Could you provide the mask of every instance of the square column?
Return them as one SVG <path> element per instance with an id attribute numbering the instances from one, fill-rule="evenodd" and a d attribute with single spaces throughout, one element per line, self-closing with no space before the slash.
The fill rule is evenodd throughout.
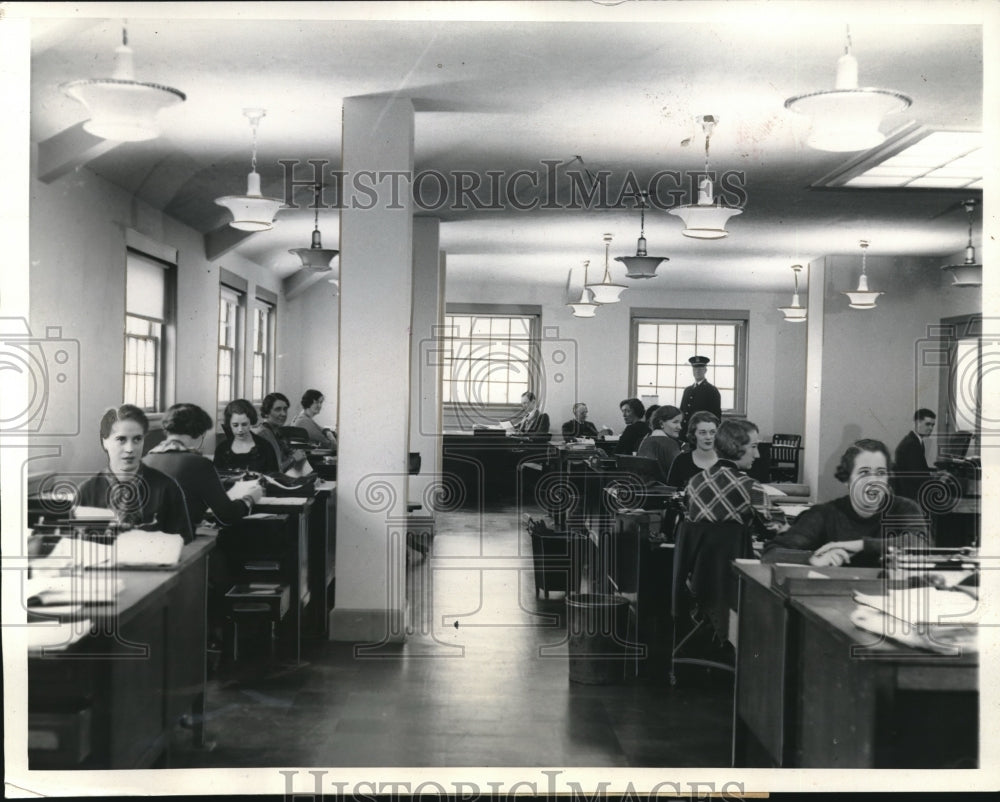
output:
<path id="1" fill-rule="evenodd" d="M 340 303 L 338 415 L 339 425 L 335 607 L 330 616 L 331 640 L 374 643 L 405 640 L 406 608 L 405 583 L 405 526 L 408 484 L 412 287 L 412 205 L 408 183 L 397 176 L 413 173 L 414 109 L 409 99 L 348 98 L 343 107 L 343 169 L 345 173 L 340 235 Z"/>

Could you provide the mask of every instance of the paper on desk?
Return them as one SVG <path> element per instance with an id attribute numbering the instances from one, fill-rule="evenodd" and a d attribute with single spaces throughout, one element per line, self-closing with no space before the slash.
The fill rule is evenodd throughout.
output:
<path id="1" fill-rule="evenodd" d="M 91 518 L 96 519 L 106 519 L 117 520 L 117 513 L 113 510 L 105 508 L 85 506 L 78 506 L 73 509 L 73 517 L 87 519 Z"/>
<path id="2" fill-rule="evenodd" d="M 784 513 L 788 517 L 794 518 L 802 514 L 806 511 L 810 509 L 810 505 L 804 504 L 781 504 L 780 508 Z"/>
<path id="3" fill-rule="evenodd" d="M 763 488 L 765 492 L 768 496 L 786 496 L 787 494 L 783 491 L 769 484 L 762 484 Z"/>
<path id="4" fill-rule="evenodd" d="M 232 500 L 240 500 L 244 497 L 252 494 L 255 488 L 259 488 L 259 482 L 256 480 L 241 480 L 236 482 L 227 492 L 227 496 Z"/>
<path id="5" fill-rule="evenodd" d="M 961 592 L 937 589 L 932 587 L 917 587 L 890 591 L 885 595 L 874 595 L 854 592 L 853 596 L 856 602 L 867 606 L 914 625 L 921 624 L 956 624 L 968 622 L 977 611 L 978 603 L 975 599 Z"/>
<path id="6" fill-rule="evenodd" d="M 91 626 L 90 620 L 83 620 L 56 624 L 46 623 L 33 624 L 27 627 L 28 635 L 28 651 L 54 650 L 63 649 L 78 641 L 85 635 L 89 633 Z"/>
<path id="7" fill-rule="evenodd" d="M 109 575 L 101 573 L 82 573 L 68 576 L 33 576 L 25 581 L 25 595 L 28 606 L 63 604 L 105 604 L 113 602 L 117 594 L 124 586 L 124 579 L 112 579 Z"/>
<path id="8" fill-rule="evenodd" d="M 144 567 L 177 565 L 184 543 L 182 535 L 136 530 L 130 530 L 119 534 L 115 542 L 116 565 L 123 567 L 130 566 Z"/>
<path id="9" fill-rule="evenodd" d="M 922 649 L 942 654 L 954 655 L 978 651 L 978 647 L 975 628 L 968 628 L 960 626 L 933 626 L 929 625 L 902 627 L 897 620 L 894 626 L 893 617 L 869 607 L 859 606 L 851 613 L 850 620 L 856 627 L 914 648 Z"/>
<path id="10" fill-rule="evenodd" d="M 307 497 L 294 496 L 276 497 L 271 497 L 265 496 L 255 503 L 257 507 L 270 506 L 304 506 L 310 499 Z"/>

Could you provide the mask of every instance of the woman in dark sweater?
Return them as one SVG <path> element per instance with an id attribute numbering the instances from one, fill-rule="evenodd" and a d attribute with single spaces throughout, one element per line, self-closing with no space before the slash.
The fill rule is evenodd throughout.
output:
<path id="1" fill-rule="evenodd" d="M 687 443 L 690 449 L 679 454 L 674 460 L 668 473 L 667 484 L 678 489 L 684 489 L 692 477 L 713 466 L 719 459 L 715 449 L 715 438 L 720 422 L 712 412 L 700 411 L 692 415 L 688 426 Z"/>
<path id="2" fill-rule="evenodd" d="M 630 398 L 622 401 L 620 407 L 626 426 L 618 441 L 615 453 L 619 455 L 633 455 L 643 440 L 651 432 L 644 419 L 645 407 L 638 398 Z"/>
<path id="3" fill-rule="evenodd" d="M 219 471 L 234 471 L 245 470 L 260 473 L 275 473 L 279 471 L 278 456 L 272 445 L 266 440 L 251 431 L 251 427 L 256 425 L 258 419 L 256 411 L 250 402 L 244 399 L 236 399 L 228 404 L 225 409 L 223 426 L 227 439 L 217 444 L 214 457 L 215 468 Z"/>
<path id="4" fill-rule="evenodd" d="M 766 545 L 761 559 L 766 562 L 806 563 L 817 566 L 837 566 L 849 563 L 855 566 L 877 566 L 881 564 L 887 547 L 927 546 L 929 542 L 929 527 L 920 507 L 909 499 L 892 496 L 888 482 L 891 463 L 887 447 L 881 441 L 865 439 L 856 442 L 844 452 L 834 476 L 848 486 L 848 495 L 813 507 L 802 514 L 786 532 L 777 536 Z"/>
<path id="5" fill-rule="evenodd" d="M 142 460 L 145 464 L 173 478 L 183 490 L 190 520 L 195 524 L 201 521 L 209 508 L 222 524 L 232 524 L 251 512 L 254 505 L 262 496 L 262 488 L 257 482 L 238 482 L 227 494 L 211 461 L 199 453 L 205 434 L 214 427 L 211 417 L 201 408 L 193 404 L 181 403 L 169 408 L 163 420 L 163 428 L 166 434 L 164 441 L 150 451 Z"/>

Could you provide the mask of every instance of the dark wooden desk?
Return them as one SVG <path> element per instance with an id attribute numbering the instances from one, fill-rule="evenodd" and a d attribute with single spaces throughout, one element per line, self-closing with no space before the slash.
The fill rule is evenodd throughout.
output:
<path id="1" fill-rule="evenodd" d="M 292 602 L 289 612 L 282 624 L 281 636 L 285 652 L 297 662 L 300 660 L 302 623 L 311 598 L 310 571 L 326 574 L 326 566 L 321 563 L 310 569 L 310 527 L 315 498 L 281 498 L 265 497 L 258 502 L 256 512 L 272 516 L 268 518 L 249 517 L 230 527 L 226 527 L 220 535 L 223 539 L 222 548 L 227 551 L 234 582 L 275 582 L 289 586 Z M 255 561 L 258 552 L 276 565 L 270 570 L 241 569 L 242 564 Z M 326 546 L 326 531 L 323 531 L 324 553 Z"/>
<path id="2" fill-rule="evenodd" d="M 149 768 L 167 757 L 171 731 L 183 714 L 193 714 L 195 744 L 203 745 L 206 671 L 206 611 L 208 554 L 215 544 L 214 537 L 200 537 L 184 547 L 178 567 L 170 570 L 123 570 L 106 573 L 125 582 L 114 605 L 85 605 L 76 620 L 90 619 L 95 626 L 91 633 L 62 651 L 28 654 L 29 766 L 32 770 L 55 768 L 120 769 Z"/>
<path id="3" fill-rule="evenodd" d="M 978 764 L 978 654 L 940 655 L 900 645 L 855 627 L 849 619 L 856 603 L 847 596 L 792 597 L 798 645 L 799 696 L 798 701 L 798 742 L 794 756 L 796 765 L 811 768 L 930 768 L 973 767 Z"/>
<path id="4" fill-rule="evenodd" d="M 775 587 L 772 583 L 772 565 L 739 560 L 735 565 L 740 579 L 737 654 L 733 724 L 733 764 L 737 766 L 820 767 L 901 767 L 901 761 L 917 760 L 916 765 L 941 766 L 944 752 L 955 761 L 954 752 L 941 747 L 932 721 L 953 720 L 958 710 L 975 726 L 979 696 L 975 688 L 976 656 L 967 654 L 960 662 L 899 645 L 856 628 L 848 619 L 855 606 L 849 587 L 851 583 L 864 592 L 880 592 L 879 569 L 815 569 L 834 576 L 856 576 L 856 582 L 817 579 Z M 970 751 L 967 727 L 949 740 L 960 751 Z M 875 644 L 871 649 L 852 653 L 851 647 Z M 901 739 L 900 728 L 906 729 L 911 739 Z M 956 697 L 948 689 L 962 690 Z"/>
<path id="5" fill-rule="evenodd" d="M 520 466 L 525 463 L 548 460 L 548 435 L 533 437 L 515 437 L 463 434 L 445 434 L 443 441 L 442 468 L 444 473 L 458 483 L 457 489 L 464 501 L 464 506 L 476 507 L 483 504 L 516 501 L 518 485 L 521 475 Z"/>
<path id="6" fill-rule="evenodd" d="M 336 531 L 336 482 L 325 482 L 318 485 L 309 522 L 309 590 L 310 598 L 309 633 L 325 639 L 329 634 L 329 611 L 332 599 L 330 591 L 335 573 Z"/>

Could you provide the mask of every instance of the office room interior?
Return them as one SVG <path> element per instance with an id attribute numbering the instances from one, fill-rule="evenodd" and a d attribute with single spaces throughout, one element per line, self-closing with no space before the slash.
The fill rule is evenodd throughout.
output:
<path id="1" fill-rule="evenodd" d="M 995 169 L 995 106 L 983 96 L 996 71 L 984 42 L 998 34 L 996 9 L 983 2 L 958 5 L 943 25 L 944 4 L 896 3 L 882 12 L 831 6 L 706 4 L 691 12 L 672 4 L 545 3 L 494 11 L 489 4 L 426 4 L 405 8 L 264 5 L 245 14 L 139 3 L 96 9 L 33 3 L 11 17 L 17 45 L 4 57 L 25 79 L 11 96 L 27 110 L 18 139 L 26 185 L 24 318 L 34 341 L 70 343 L 69 381 L 45 386 L 45 422 L 22 443 L 22 465 L 5 469 L 4 493 L 22 498 L 48 473 L 87 477 L 106 466 L 97 424 L 107 409 L 128 402 L 125 321 L 142 303 L 129 258 L 162 266 L 166 296 L 154 391 L 142 399 L 154 435 L 172 403 L 197 403 L 215 422 L 201 450 L 213 454 L 227 401 L 280 391 L 290 399 L 289 424 L 309 387 L 325 395 L 317 421 L 337 434 L 337 479 L 330 494 L 336 570 L 325 624 L 296 660 L 265 655 L 242 666 L 230 653 L 208 669 L 206 731 L 215 749 L 191 747 L 180 724 L 153 766 L 548 765 L 616 767 L 802 765 L 793 745 L 776 755 L 756 741 L 742 764 L 735 758 L 734 674 L 712 668 L 668 681 L 669 652 L 605 685 L 580 685 L 566 679 L 567 600 L 534 592 L 527 517 L 561 523 L 531 491 L 537 477 L 559 469 L 560 426 L 583 401 L 594 424 L 622 433 L 621 400 L 633 397 L 676 407 L 692 379 L 684 343 L 649 376 L 639 329 L 672 321 L 681 328 L 734 323 L 734 342 L 712 339 L 708 378 L 724 388 L 723 420 L 752 420 L 763 444 L 782 432 L 801 435 L 794 494 L 807 506 L 845 495 L 834 470 L 846 448 L 863 437 L 884 442 L 891 453 L 924 407 L 937 413 L 932 463 L 957 431 L 973 432 L 963 458 L 988 457 L 987 326 L 981 265 L 995 253 L 986 174 Z M 446 439 L 518 416 L 521 391 L 533 392 L 552 429 L 511 482 L 517 493 L 494 500 L 488 474 L 476 501 L 452 482 Z M 90 111 L 65 85 L 111 75 L 125 28 L 134 77 L 173 93 L 149 139 L 118 142 L 87 130 Z M 453 315 L 528 319 L 527 360 L 489 368 L 510 372 L 506 391 L 495 375 L 478 388 L 450 380 L 439 359 Z M 515 693 L 523 718 L 512 724 L 499 709 L 500 694 L 448 666 L 449 677 L 496 716 L 488 730 L 446 731 L 456 702 L 415 655 L 462 645 L 469 670 L 524 675 L 538 686 Z M 886 102 L 857 143 L 839 147 L 845 117 L 810 117 L 796 99 L 836 88 L 850 96 L 848 49 L 867 97 Z M 219 197 L 247 195 L 252 156 L 264 196 L 282 201 L 263 231 L 237 230 Z M 282 698 L 282 728 L 308 727 L 279 749 L 242 736 L 241 729 L 270 721 L 240 688 Z M 445 570 L 451 556 L 524 557 L 505 581 L 486 576 L 473 590 Z M 420 728 L 423 692 L 435 713 L 423 750 L 369 724 L 380 716 Z M 585 277 L 625 286 L 619 300 L 577 317 Z M 650 704 L 710 735 L 687 744 L 642 719 Z M 650 278 L 628 278 L 623 257 L 635 257 L 641 228 L 649 255 L 665 257 Z M 733 213 L 707 235 L 675 211 L 715 205 Z M 427 553 L 405 548 L 406 516 L 417 514 L 433 534 Z M 293 250 L 315 249 L 314 229 L 337 254 L 319 271 Z M 232 299 L 235 341 L 220 343 L 220 299 Z M 426 632 L 411 620 L 423 590 L 437 603 Z M 376 643 L 394 659 L 362 661 L 350 647 Z M 864 267 L 874 306 L 851 308 Z M 543 620 L 557 622 L 552 642 L 523 634 Z M 423 672 L 417 684 L 389 671 L 380 687 L 378 678 L 389 664 Z M 382 690 L 395 702 L 376 713 L 358 711 Z M 546 727 L 531 734 L 532 692 Z M 980 753 L 942 767 L 981 769 Z M 531 656 L 562 642 L 561 662 Z M 329 703 L 339 726 L 305 708 Z M 714 177 L 707 205 L 698 184 L 706 171 Z M 979 503 L 970 548 L 982 546 Z M 873 766 L 904 765 L 890 749 Z M 785 319 L 794 296 L 805 320 Z M 407 470 L 412 452 L 421 454 L 420 472 Z M 222 359 L 230 393 L 219 397 Z M 978 496 L 978 482 L 954 485 Z"/>

